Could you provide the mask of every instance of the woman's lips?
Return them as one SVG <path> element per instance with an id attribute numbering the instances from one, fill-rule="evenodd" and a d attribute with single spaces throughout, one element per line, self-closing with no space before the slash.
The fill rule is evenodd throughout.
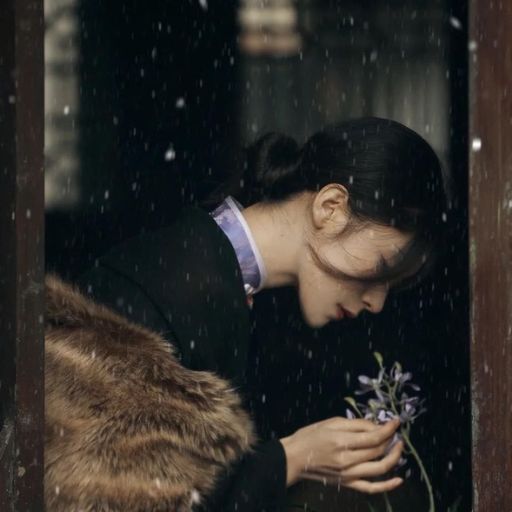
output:
<path id="1" fill-rule="evenodd" d="M 337 314 L 336 316 L 337 320 L 340 320 L 346 317 L 348 318 L 352 318 L 356 315 L 354 315 L 349 311 L 345 309 L 339 304 L 337 304 Z"/>

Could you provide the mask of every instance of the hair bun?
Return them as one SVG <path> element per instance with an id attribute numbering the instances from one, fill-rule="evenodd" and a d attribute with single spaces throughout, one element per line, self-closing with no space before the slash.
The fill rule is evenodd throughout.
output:
<path id="1" fill-rule="evenodd" d="M 301 150 L 294 138 L 274 132 L 269 132 L 259 138 L 246 149 L 247 153 L 246 168 L 244 174 L 244 188 L 252 189 L 250 194 L 262 199 L 279 199 L 279 185 L 294 176 L 301 159 Z"/>

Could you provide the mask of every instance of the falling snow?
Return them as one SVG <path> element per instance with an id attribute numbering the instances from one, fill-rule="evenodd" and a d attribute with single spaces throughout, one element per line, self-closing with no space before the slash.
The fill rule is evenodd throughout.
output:
<path id="1" fill-rule="evenodd" d="M 449 19 L 451 26 L 459 30 L 463 29 L 462 28 L 462 24 L 458 18 L 451 16 Z"/>
<path id="2" fill-rule="evenodd" d="M 175 159 L 176 158 L 176 154 L 174 149 L 173 148 L 169 148 L 165 153 L 164 157 L 165 161 L 171 161 Z"/>

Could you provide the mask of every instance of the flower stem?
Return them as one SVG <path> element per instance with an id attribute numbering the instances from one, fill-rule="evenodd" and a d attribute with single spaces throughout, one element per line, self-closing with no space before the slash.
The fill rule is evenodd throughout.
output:
<path id="1" fill-rule="evenodd" d="M 386 507 L 386 512 L 393 512 L 393 509 L 389 500 L 387 492 L 384 492 L 383 495 Z"/>
<path id="2" fill-rule="evenodd" d="M 430 480 L 420 457 L 413 445 L 409 437 L 410 424 L 407 424 L 407 426 L 401 429 L 401 434 L 412 455 L 413 455 L 420 469 L 423 478 L 427 487 L 429 498 L 429 512 L 435 512 L 435 505 L 432 487 Z M 386 383 L 390 394 L 394 395 L 396 388 L 396 386 L 391 387 L 388 383 Z M 391 405 L 394 412 L 399 416 L 396 406 L 395 402 L 392 397 L 391 401 Z"/>
<path id="3" fill-rule="evenodd" d="M 360 418 L 363 418 L 364 416 L 363 414 L 357 406 L 358 405 L 353 405 L 354 408 L 359 415 Z"/>
<path id="4" fill-rule="evenodd" d="M 435 512 L 435 508 L 434 497 L 431 483 L 427 473 L 420 457 L 413 445 L 407 433 L 402 430 L 402 435 L 404 440 L 410 449 L 412 454 L 416 460 L 420 469 L 421 473 L 427 487 L 429 498 L 429 512 Z"/>

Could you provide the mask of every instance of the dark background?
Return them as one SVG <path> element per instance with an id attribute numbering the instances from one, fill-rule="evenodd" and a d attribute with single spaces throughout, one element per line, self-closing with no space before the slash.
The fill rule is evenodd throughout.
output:
<path id="1" fill-rule="evenodd" d="M 264 291 L 256 296 L 254 318 L 255 345 L 250 383 L 253 411 L 263 437 L 282 437 L 313 421 L 345 413 L 344 396 L 353 394 L 359 374 L 375 375 L 377 370 L 371 351 L 379 350 L 388 364 L 398 359 L 422 388 L 428 410 L 414 425 L 412 437 L 432 477 L 440 510 L 446 510 L 461 495 L 460 511 L 470 510 L 471 481 L 470 440 L 467 209 L 467 8 L 464 2 L 426 1 L 310 1 L 296 2 L 302 51 L 285 57 L 254 55 L 240 50 L 236 3 L 209 0 L 207 10 L 198 2 L 184 0 L 149 4 L 134 0 L 89 0 L 77 4 L 79 58 L 76 69 L 80 85 L 77 127 L 79 146 L 78 198 L 71 206 L 47 208 L 47 267 L 70 279 L 94 263 L 94 258 L 122 239 L 169 222 L 182 205 L 200 202 L 234 166 L 236 148 L 268 130 L 283 131 L 302 141 L 325 123 L 361 115 L 389 116 L 415 129 L 431 143 L 453 177 L 455 198 L 447 216 L 452 238 L 433 276 L 417 289 L 388 299 L 383 313 L 313 330 L 303 324 L 293 290 Z M 409 505 L 425 502 L 421 486 Z M 411 460 L 414 480 L 420 478 Z M 171 148 L 176 158 L 165 159 Z"/>

